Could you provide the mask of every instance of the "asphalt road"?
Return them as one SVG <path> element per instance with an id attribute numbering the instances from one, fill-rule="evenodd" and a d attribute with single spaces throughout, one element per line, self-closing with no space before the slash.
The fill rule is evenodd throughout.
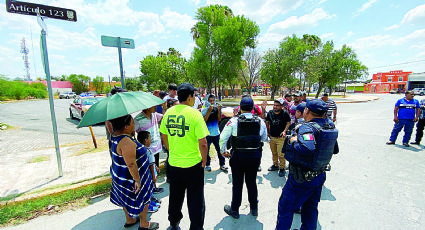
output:
<path id="1" fill-rule="evenodd" d="M 318 229 L 342 230 L 347 229 L 425 229 L 425 182 L 422 175 L 425 170 L 424 146 L 412 146 L 407 148 L 401 145 L 402 131 L 394 147 L 386 145 L 393 126 L 393 110 L 395 101 L 404 95 L 379 95 L 382 99 L 366 103 L 338 104 L 338 121 L 340 153 L 331 160 L 332 170 L 327 173 L 327 179 L 323 188 L 319 211 Z M 277 204 L 285 179 L 278 177 L 276 172 L 269 172 L 265 169 L 271 165 L 271 153 L 266 143 L 262 160 L 263 171 L 258 174 L 259 204 L 259 215 L 256 219 L 249 214 L 249 206 L 244 188 L 240 220 L 235 220 L 223 213 L 223 206 L 231 202 L 231 171 L 227 174 L 219 171 L 217 161 L 213 162 L 213 171 L 205 173 L 205 196 L 206 208 L 205 229 L 274 229 L 277 215 Z M 58 215 L 41 217 L 24 224 L 4 229 L 74 229 L 78 230 L 99 229 L 121 229 L 124 219 L 122 210 L 110 203 L 108 198 L 82 209 L 68 212 Z M 167 220 L 168 198 L 168 186 L 161 178 L 159 186 L 165 188 L 165 192 L 159 195 L 163 202 L 159 211 L 151 216 L 151 220 L 160 223 L 160 229 L 166 229 L 169 224 Z M 181 225 L 182 229 L 188 229 L 189 223 L 186 205 L 184 203 Z M 295 214 L 292 229 L 300 229 L 300 216 Z M 415 97 L 423 100 L 425 97 Z M 4 110 L 2 104 L 0 110 Z"/>
<path id="2" fill-rule="evenodd" d="M 32 101 L 25 101 L 14 103 L 10 103 L 0 104 L 0 119 L 1 121 L 10 125 L 19 127 L 23 130 L 28 130 L 44 132 L 52 132 L 52 124 L 50 112 L 49 100 L 36 100 Z M 88 128 L 77 129 L 76 127 L 79 123 L 79 119 L 70 119 L 69 108 L 72 99 L 54 99 L 54 106 L 58 132 L 59 134 L 80 135 L 85 136 L 89 136 L 90 132 Z M 92 128 L 96 136 L 101 135 L 105 136 L 105 129 L 102 125 L 98 125 Z"/>

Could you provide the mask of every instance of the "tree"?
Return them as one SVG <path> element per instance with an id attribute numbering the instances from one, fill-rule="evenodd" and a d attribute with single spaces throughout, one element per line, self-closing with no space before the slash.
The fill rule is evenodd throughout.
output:
<path id="1" fill-rule="evenodd" d="M 315 97 L 318 98 L 318 97 L 325 86 L 329 88 L 331 93 L 337 84 L 341 83 L 346 80 L 353 80 L 358 78 L 363 75 L 367 74 L 367 67 L 362 64 L 357 58 L 357 56 L 353 50 L 349 47 L 345 45 L 339 50 L 334 50 L 334 45 L 332 41 L 328 41 L 320 47 L 318 57 L 312 57 L 309 63 L 309 67 L 308 72 L 314 77 L 318 84 L 318 90 Z"/>
<path id="2" fill-rule="evenodd" d="M 259 33 L 259 28 L 256 23 L 242 16 L 234 16 L 232 11 L 228 6 L 215 5 L 211 5 L 199 8 L 195 17 L 198 22 L 191 28 L 191 32 L 197 46 L 195 48 L 189 61 L 188 68 L 193 68 L 188 71 L 188 77 L 199 82 L 206 87 L 208 92 L 216 85 L 218 81 L 226 81 L 225 77 L 235 77 L 234 72 L 232 68 L 240 69 L 241 62 L 244 51 L 246 47 L 256 48 L 256 38 Z"/>
<path id="3" fill-rule="evenodd" d="M 104 79 L 103 77 L 97 76 L 93 79 L 93 86 L 95 89 L 98 95 L 99 94 L 104 93 L 105 88 Z"/>
<path id="4" fill-rule="evenodd" d="M 283 49 L 274 49 L 272 50 L 268 50 L 263 57 L 263 61 L 262 66 L 260 70 L 260 78 L 265 82 L 271 85 L 271 99 L 274 100 L 274 96 L 277 91 L 284 83 L 288 86 L 293 85 L 296 81 L 292 74 L 293 70 L 291 63 L 288 58 L 283 55 Z"/>
<path id="5" fill-rule="evenodd" d="M 282 53 L 284 56 L 286 62 L 291 66 L 293 70 L 292 75 L 295 77 L 297 74 L 299 77 L 298 85 L 300 89 L 301 87 L 301 83 L 304 76 L 303 70 L 304 64 L 305 59 L 307 58 L 307 54 L 306 52 L 308 47 L 307 46 L 301 38 L 299 38 L 294 34 L 293 33 L 292 37 L 286 37 L 280 44 L 280 49 L 282 49 Z"/>
<path id="6" fill-rule="evenodd" d="M 167 53 L 162 52 L 158 52 L 157 56 L 150 55 L 146 57 L 141 61 L 141 65 L 140 69 L 142 74 L 139 78 L 140 82 L 144 84 L 148 87 L 148 90 L 159 89 L 166 90 L 169 83 L 174 83 L 178 84 L 181 83 L 187 79 L 187 75 L 185 65 L 186 61 L 182 56 L 181 58 L 181 53 L 174 49 L 175 48 L 170 48 Z"/>
<path id="7" fill-rule="evenodd" d="M 262 58 L 260 54 L 255 49 L 249 48 L 245 51 L 244 59 L 241 70 L 240 71 L 244 86 L 247 88 L 248 94 L 251 94 L 252 87 L 255 82 L 259 77 L 260 73 L 259 75 L 261 64 Z"/>
<path id="8" fill-rule="evenodd" d="M 127 90 L 130 91 L 139 91 L 143 90 L 143 86 L 139 78 L 126 78 L 125 81 L 125 85 Z"/>
<path id="9" fill-rule="evenodd" d="M 116 76 L 112 78 L 112 81 L 119 82 L 121 82 L 121 78 L 120 77 L 116 77 Z"/>
<path id="10" fill-rule="evenodd" d="M 79 94 L 83 92 L 87 92 L 88 90 L 88 84 L 90 80 L 91 79 L 87 76 L 81 74 L 77 75 L 76 74 L 72 74 L 68 76 L 68 81 L 70 81 L 72 83 L 73 87 L 73 91 L 77 94 Z"/>

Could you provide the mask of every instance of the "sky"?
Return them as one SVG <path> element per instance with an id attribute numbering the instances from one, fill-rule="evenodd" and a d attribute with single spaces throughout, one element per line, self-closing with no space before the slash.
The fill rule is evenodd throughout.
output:
<path id="1" fill-rule="evenodd" d="M 123 49 L 123 65 L 126 77 L 140 76 L 140 61 L 148 55 L 155 55 L 160 51 L 165 51 L 172 47 L 179 50 L 188 60 L 195 45 L 189 29 L 196 23 L 195 16 L 198 8 L 212 4 L 228 5 L 235 15 L 244 15 L 257 23 L 260 28 L 257 48 L 261 53 L 278 47 L 279 43 L 287 36 L 309 34 L 317 35 L 324 41 L 333 40 L 336 50 L 346 44 L 354 49 L 360 61 L 369 68 L 369 78 L 375 73 L 396 70 L 411 71 L 415 73 L 425 72 L 425 1 L 421 0 L 264 0 L 163 0 L 158 1 L 132 0 L 27 0 L 29 2 L 76 10 L 78 21 L 74 22 L 46 18 L 47 32 L 47 43 L 51 76 L 82 74 L 92 77 L 99 76 L 106 78 L 120 75 L 117 48 L 101 46 L 101 35 L 134 39 L 136 49 Z M 38 77 L 45 78 L 40 56 L 40 27 L 37 23 L 37 17 L 10 13 L 6 11 L 6 1 L 0 3 L 0 74 L 12 79 L 26 75 L 21 51 L 21 39 L 25 39 L 29 53 L 30 73 L 33 80 Z"/>

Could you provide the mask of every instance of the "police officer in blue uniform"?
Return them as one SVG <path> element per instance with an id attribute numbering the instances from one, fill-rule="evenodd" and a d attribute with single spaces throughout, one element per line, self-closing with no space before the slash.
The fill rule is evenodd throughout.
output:
<path id="1" fill-rule="evenodd" d="M 283 189 L 279 202 L 277 223 L 276 230 L 288 230 L 291 228 L 294 212 L 301 207 L 301 219 L 302 225 L 300 230 L 305 230 L 316 229 L 318 216 L 318 203 L 320 199 L 322 188 L 326 178 L 325 169 L 329 163 L 333 155 L 339 152 L 337 141 L 338 133 L 333 123 L 328 118 L 323 118 L 327 110 L 327 104 L 319 99 L 308 101 L 304 110 L 305 123 L 298 127 L 294 135 L 286 146 L 286 151 L 285 158 L 290 162 L 288 179 Z"/>
<path id="2" fill-rule="evenodd" d="M 258 194 L 256 180 L 257 174 L 257 170 L 260 164 L 261 158 L 261 149 L 262 142 L 267 141 L 267 129 L 263 120 L 257 116 L 252 114 L 251 111 L 254 105 L 252 98 L 248 97 L 243 97 L 240 102 L 241 114 L 236 117 L 231 118 L 224 128 L 220 136 L 220 142 L 219 140 L 221 154 L 226 157 L 230 157 L 229 163 L 231 168 L 232 176 L 232 200 L 231 205 L 225 205 L 224 210 L 226 213 L 236 219 L 239 219 L 239 208 L 241 205 L 243 184 L 245 178 L 245 181 L 248 193 L 248 199 L 250 206 L 251 213 L 254 217 L 258 215 Z M 230 153 L 226 150 L 227 142 L 231 136 L 231 149 Z"/>

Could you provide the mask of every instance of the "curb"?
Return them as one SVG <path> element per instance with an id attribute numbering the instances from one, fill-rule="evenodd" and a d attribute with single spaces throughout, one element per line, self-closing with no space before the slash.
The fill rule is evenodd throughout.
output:
<path id="1" fill-rule="evenodd" d="M 110 175 L 105 177 L 99 178 L 82 182 L 68 186 L 67 186 L 60 188 L 49 190 L 43 191 L 39 193 L 35 193 L 21 196 L 8 201 L 0 202 L 0 208 L 7 205 L 23 203 L 24 202 L 33 200 L 45 197 L 47 196 L 58 195 L 65 192 L 69 190 L 73 190 L 82 188 L 86 187 L 90 185 L 102 184 L 107 183 L 111 183 L 111 179 Z"/>
<path id="2" fill-rule="evenodd" d="M 58 195 L 65 192 L 69 190 L 74 190 L 86 187 L 90 185 L 102 184 L 107 183 L 112 183 L 110 175 L 99 178 L 93 179 L 89 179 L 85 181 L 70 185 L 59 188 L 49 190 L 48 187 L 46 191 L 32 193 L 30 194 L 25 194 L 23 195 L 7 201 L 0 202 L 0 208 L 7 205 L 18 204 L 24 202 L 33 200 L 45 197 L 47 196 Z M 165 172 L 165 163 L 165 159 L 164 159 L 160 161 L 159 168 L 161 172 Z"/>

